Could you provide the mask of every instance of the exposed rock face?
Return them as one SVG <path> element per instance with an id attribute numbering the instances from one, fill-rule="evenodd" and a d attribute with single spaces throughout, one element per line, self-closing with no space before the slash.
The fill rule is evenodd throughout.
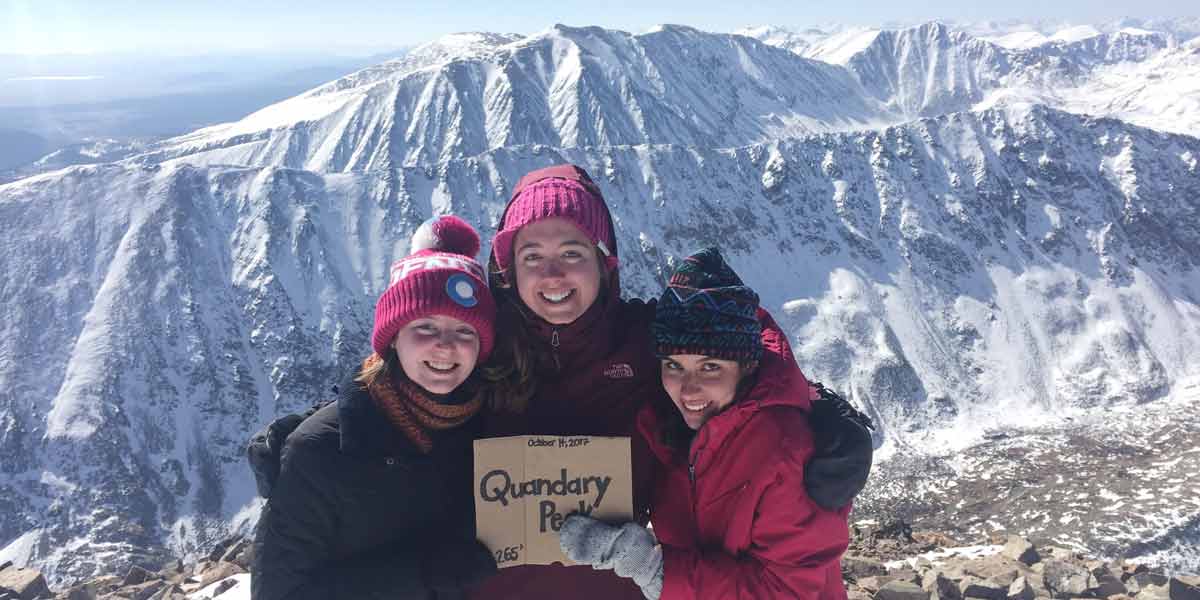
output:
<path id="1" fill-rule="evenodd" d="M 1006 596 L 1010 600 L 1033 600 L 1036 596 L 1035 588 L 1030 584 L 1026 578 L 1023 576 L 1015 579 L 1009 588 Z"/>
<path id="2" fill-rule="evenodd" d="M 31 600 L 48 597 L 50 593 L 46 580 L 41 573 L 33 569 L 15 567 L 8 564 L 5 569 L 0 569 L 0 598 L 5 594 L 21 600 Z"/>
<path id="3" fill-rule="evenodd" d="M 922 577 L 922 588 L 930 593 L 931 600 L 962 600 L 962 594 L 958 584 L 941 572 L 930 569 L 931 564 L 926 562 L 925 571 Z"/>
<path id="4" fill-rule="evenodd" d="M 1040 561 L 1040 557 L 1032 543 L 1018 536 L 1010 536 L 1002 552 L 1005 557 L 1018 561 L 1027 565 L 1032 565 Z"/>
<path id="5" fill-rule="evenodd" d="M 1043 571 L 1043 576 L 1046 587 L 1055 598 L 1068 598 L 1082 596 L 1086 590 L 1097 588 L 1097 583 L 1095 579 L 1086 567 L 1057 560 L 1048 560 Z"/>
<path id="6" fill-rule="evenodd" d="M 877 600 L 930 600 L 930 593 L 910 581 L 901 581 L 892 581 L 884 585 L 873 597 Z"/>
<path id="7" fill-rule="evenodd" d="M 1169 584 L 1169 593 L 1172 600 L 1200 600 L 1200 576 L 1184 576 L 1182 575 L 1172 578 Z"/>

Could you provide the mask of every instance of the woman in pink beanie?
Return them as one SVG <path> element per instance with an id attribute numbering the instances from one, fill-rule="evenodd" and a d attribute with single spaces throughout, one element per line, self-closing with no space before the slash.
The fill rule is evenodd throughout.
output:
<path id="1" fill-rule="evenodd" d="M 636 417 L 643 406 L 674 406 L 663 388 L 651 328 L 655 315 L 655 304 L 620 298 L 619 259 L 613 220 L 599 188 L 581 167 L 559 164 L 530 172 L 518 181 L 495 236 L 489 263 L 489 280 L 497 301 L 497 349 L 483 373 L 489 382 L 483 436 L 531 435 L 576 435 L 627 436 L 631 437 L 635 521 L 647 523 L 655 485 L 657 460 L 645 438 L 636 432 Z M 557 564 L 516 566 L 502 570 L 468 594 L 475 599 L 523 598 L 640 599 L 644 594 L 633 581 L 609 571 Z M 866 439 L 867 464 L 854 463 L 849 471 L 843 468 L 809 469 L 828 476 L 805 481 L 806 487 L 832 490 L 823 496 L 835 508 L 844 506 L 865 481 L 871 447 L 869 434 Z M 826 453 L 827 465 L 848 465 L 838 453 L 862 447 L 842 439 L 839 450 Z M 830 422 L 813 427 L 832 431 L 841 425 L 836 414 Z"/>
<path id="2" fill-rule="evenodd" d="M 585 171 L 574 165 L 560 165 L 531 172 L 518 181 L 494 239 L 489 265 L 490 283 L 498 305 L 496 353 L 483 372 L 488 382 L 484 437 L 531 434 L 629 436 L 632 440 L 635 509 L 644 519 L 654 479 L 653 454 L 634 432 L 636 410 L 652 399 L 665 398 L 657 377 L 658 367 L 650 334 L 654 306 L 620 298 L 617 249 L 612 219 L 600 191 Z M 529 565 L 506 568 L 470 592 L 470 598 L 641 598 L 641 591 L 628 580 L 584 566 Z"/>
<path id="3" fill-rule="evenodd" d="M 491 553 L 474 539 L 471 480 L 472 441 L 477 435 L 482 401 L 474 372 L 493 350 L 496 309 L 483 268 L 475 261 L 480 237 L 467 223 L 451 215 L 427 221 L 413 237 L 412 254 L 392 265 L 390 284 L 378 300 L 371 342 L 374 350 L 351 380 L 342 385 L 340 398 L 301 422 L 283 444 L 279 469 L 258 525 L 252 569 L 252 594 L 258 600 L 292 599 L 457 597 L 468 587 L 496 570 Z"/>

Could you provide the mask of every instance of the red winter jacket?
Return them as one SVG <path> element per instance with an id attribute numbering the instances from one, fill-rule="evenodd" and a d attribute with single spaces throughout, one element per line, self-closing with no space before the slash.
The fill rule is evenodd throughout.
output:
<path id="1" fill-rule="evenodd" d="M 759 309 L 764 350 L 755 384 L 737 403 L 709 419 L 696 434 L 689 453 L 677 452 L 660 441 L 661 413 L 647 406 L 639 415 L 639 428 L 662 463 L 651 512 L 653 528 L 664 550 L 664 582 L 661 600 L 700 599 L 770 599 L 843 600 L 847 597 L 841 579 L 840 558 L 848 544 L 847 509 L 838 513 L 821 509 L 806 495 L 803 470 L 813 451 L 813 441 L 806 414 L 815 396 L 795 361 L 785 337 L 768 313 Z"/>

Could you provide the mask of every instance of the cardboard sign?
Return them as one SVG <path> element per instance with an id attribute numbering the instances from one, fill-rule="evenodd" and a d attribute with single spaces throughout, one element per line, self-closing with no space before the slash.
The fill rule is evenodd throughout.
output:
<path id="1" fill-rule="evenodd" d="M 529 564 L 571 563 L 560 549 L 558 532 L 567 515 L 576 512 L 613 522 L 632 520 L 632 484 L 630 438 L 626 437 L 566 436 L 513 436 L 475 440 L 475 496 L 477 536 L 493 553 L 500 568 Z"/>

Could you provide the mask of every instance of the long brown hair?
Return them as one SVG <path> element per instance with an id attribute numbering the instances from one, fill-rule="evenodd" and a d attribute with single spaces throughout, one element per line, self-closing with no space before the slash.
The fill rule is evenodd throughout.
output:
<path id="1" fill-rule="evenodd" d="M 495 412 L 520 414 L 525 412 L 538 387 L 538 373 L 556 368 L 555 360 L 550 350 L 531 335 L 528 326 L 530 320 L 536 317 L 520 298 L 514 270 L 501 269 L 493 254 L 488 263 L 489 286 L 497 305 L 496 342 L 489 360 L 478 370 L 481 381 L 480 392 L 488 409 Z M 600 277 L 600 285 L 596 302 L 606 302 L 610 277 L 605 266 L 605 255 L 595 247 Z M 509 265 L 513 264 L 513 257 L 509 257 Z"/>
<path id="2" fill-rule="evenodd" d="M 512 292 L 492 292 L 497 301 L 496 342 L 488 362 L 478 370 L 482 381 L 485 406 L 491 411 L 519 414 L 525 412 L 538 387 L 537 372 L 553 364 L 553 359 L 540 344 L 536 344 L 526 329 L 519 298 L 512 298 Z"/>

